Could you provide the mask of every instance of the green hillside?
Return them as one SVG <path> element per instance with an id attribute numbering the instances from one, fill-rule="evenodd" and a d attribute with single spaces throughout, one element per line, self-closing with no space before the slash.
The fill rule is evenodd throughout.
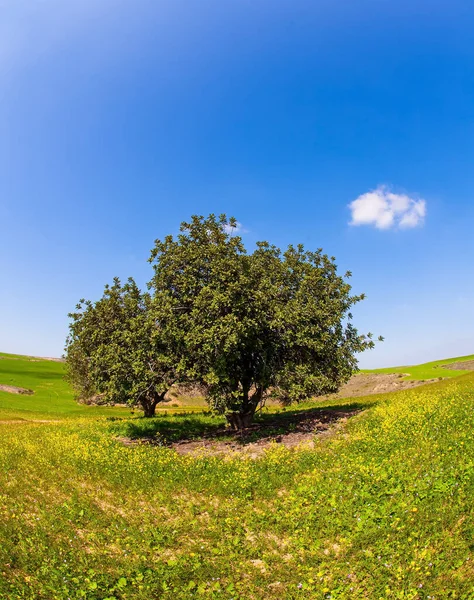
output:
<path id="1" fill-rule="evenodd" d="M 404 379 L 411 380 L 424 380 L 438 378 L 449 378 L 461 376 L 466 374 L 466 370 L 453 370 L 445 368 L 446 365 L 467 361 L 474 361 L 474 355 L 469 355 L 460 357 L 445 359 L 417 365 L 404 366 L 367 370 L 363 370 L 364 373 L 403 373 L 409 375 Z"/>
<path id="2" fill-rule="evenodd" d="M 74 400 L 72 390 L 64 379 L 65 366 L 62 362 L 40 359 L 34 357 L 22 356 L 0 353 L 0 384 L 8 385 L 33 390 L 33 395 L 16 394 L 0 391 L 0 419 L 23 418 L 62 418 L 74 416 L 96 416 L 110 414 L 129 414 L 130 411 L 126 409 L 91 407 L 79 404 Z"/>
<path id="3" fill-rule="evenodd" d="M 147 420 L 130 416 L 125 409 L 96 409 L 76 405 L 62 378 L 64 364 L 3 355 L 0 361 L 0 383 L 35 389 L 34 396 L 0 395 L 0 415 L 17 414 L 27 420 L 12 418 L 0 422 L 0 600 L 60 600 L 83 598 L 90 600 L 185 600 L 196 598 L 247 600 L 342 600 L 387 598 L 417 600 L 458 598 L 468 600 L 474 597 L 474 373 L 395 393 L 307 403 L 298 410 L 359 412 L 314 438 L 314 447 L 286 448 L 275 440 L 257 459 L 237 451 L 223 456 L 212 452 L 180 455 L 174 448 L 147 443 L 130 444 L 123 432 L 147 428 L 173 433 L 193 429 L 194 437 L 213 420 L 209 416 L 169 415 Z M 417 374 L 430 372 L 426 365 L 419 365 Z M 37 410 L 47 422 L 32 419 Z"/>
<path id="4" fill-rule="evenodd" d="M 72 390 L 64 379 L 65 363 L 32 357 L 0 353 L 0 384 L 10 385 L 34 390 L 34 395 L 13 394 L 0 391 L 0 419 L 23 418 L 63 418 L 75 416 L 90 417 L 105 415 L 125 416 L 130 414 L 129 408 L 91 407 L 79 404 L 74 400 Z M 407 366 L 361 371 L 365 373 L 410 373 L 406 379 L 417 380 L 458 377 L 466 374 L 466 370 L 449 370 L 441 366 L 464 361 L 474 360 L 474 355 L 441 360 L 413 366 Z M 194 400 L 187 400 L 186 406 L 180 406 L 179 410 L 200 410 L 203 404 Z M 169 405 L 166 410 L 174 410 Z"/>
<path id="5" fill-rule="evenodd" d="M 33 395 L 15 394 L 0 390 L 0 420 L 23 419 L 62 419 L 70 417 L 130 416 L 131 412 L 129 408 L 123 407 L 109 407 L 89 406 L 77 403 L 74 399 L 72 390 L 64 379 L 65 371 L 65 363 L 34 357 L 24 356 L 0 353 L 0 384 L 18 387 L 35 391 Z M 185 398 L 178 408 L 173 403 L 165 405 L 157 410 L 168 412 L 179 411 L 193 412 L 202 410 L 204 404 L 201 398 Z"/>

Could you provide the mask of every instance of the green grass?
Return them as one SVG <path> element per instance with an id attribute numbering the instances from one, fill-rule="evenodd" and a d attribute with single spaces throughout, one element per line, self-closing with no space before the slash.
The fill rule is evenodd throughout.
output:
<path id="1" fill-rule="evenodd" d="M 176 432 L 215 426 L 218 421 L 209 416 L 163 415 L 149 422 L 139 418 L 80 415 L 62 409 L 56 422 L 17 421 L 0 424 L 0 599 L 5 600 L 60 600 L 84 598 L 92 600 L 211 599 L 258 600 L 277 599 L 338 600 L 394 598 L 416 600 L 453 598 L 473 600 L 474 589 L 474 373 L 401 392 L 356 399 L 366 409 L 330 435 L 317 438 L 314 449 L 287 450 L 276 443 L 260 458 L 179 455 L 172 449 L 152 445 L 124 446 L 116 436 L 135 426 L 137 436 L 170 430 Z M 318 407 L 353 404 L 354 399 L 319 402 Z M 39 377 L 31 373 L 31 386 L 20 375 L 16 385 L 33 388 Z"/>
<path id="2" fill-rule="evenodd" d="M 60 362 L 39 359 L 32 357 L 22 356 L 0 353 L 0 383 L 33 390 L 33 395 L 14 394 L 0 391 L 0 419 L 58 419 L 75 416 L 88 416 L 95 417 L 100 415 L 115 414 L 129 415 L 131 410 L 122 408 L 92 407 L 79 404 L 74 400 L 72 390 L 64 379 L 65 365 Z"/>
<path id="3" fill-rule="evenodd" d="M 64 363 L 54 361 L 38 359 L 34 357 L 22 356 L 0 353 L 0 384 L 15 386 L 33 390 L 33 395 L 14 394 L 0 391 L 0 420 L 23 419 L 39 419 L 43 420 L 73 417 L 129 416 L 131 412 L 129 408 L 89 406 L 77 403 L 74 399 L 72 390 L 64 379 L 65 371 Z M 185 405 L 178 407 L 168 406 L 162 409 L 169 412 L 182 411 L 202 411 L 203 403 L 197 399 L 186 399 Z M 183 405 L 184 399 L 180 398 Z"/>
<path id="4" fill-rule="evenodd" d="M 474 360 L 474 354 L 456 358 L 445 359 L 417 365 L 395 367 L 367 370 L 363 370 L 362 373 L 403 373 L 410 374 L 403 379 L 410 380 L 424 380 L 438 378 L 447 378 L 458 377 L 466 374 L 466 370 L 451 370 L 443 367 L 447 365 L 458 362 Z"/>

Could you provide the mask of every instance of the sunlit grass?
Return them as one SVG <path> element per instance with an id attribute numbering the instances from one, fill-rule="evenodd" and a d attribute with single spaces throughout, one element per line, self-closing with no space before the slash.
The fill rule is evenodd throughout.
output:
<path id="1" fill-rule="evenodd" d="M 46 423 L 24 422 L 0 423 L 0 599 L 184 599 L 193 598 L 284 599 L 473 598 L 474 582 L 474 373 L 459 378 L 400 392 L 363 398 L 365 411 L 317 441 L 314 449 L 289 450 L 276 443 L 258 460 L 237 456 L 181 456 L 171 449 L 157 445 L 125 446 L 118 438 L 123 426 L 149 427 L 144 419 L 121 415 L 117 421 L 103 416 L 67 418 L 66 411 L 60 412 L 61 421 Z M 156 418 L 176 430 L 217 424 L 211 416 L 170 415 Z M 355 399 L 338 399 L 317 406 L 352 404 Z"/>
<path id="2" fill-rule="evenodd" d="M 462 357 L 446 359 L 431 362 L 418 365 L 393 367 L 369 370 L 363 370 L 362 373 L 403 373 L 409 375 L 403 379 L 410 380 L 424 380 L 438 378 L 449 378 L 458 377 L 466 374 L 466 370 L 452 370 L 444 367 L 447 365 L 458 362 L 474 360 L 474 354 Z"/>
<path id="3" fill-rule="evenodd" d="M 65 371 L 64 363 L 24 356 L 20 356 L 0 353 L 0 384 L 20 387 L 33 390 L 33 395 L 14 394 L 0 391 L 0 420 L 47 420 L 77 417 L 120 416 L 130 416 L 131 412 L 139 414 L 139 410 L 131 411 L 129 407 L 113 407 L 89 406 L 77 403 L 70 387 L 64 379 Z M 184 410 L 188 412 L 201 411 L 205 405 L 201 399 L 184 399 L 178 396 L 176 403 L 172 400 L 165 406 L 158 408 L 158 412 L 180 412 Z"/>

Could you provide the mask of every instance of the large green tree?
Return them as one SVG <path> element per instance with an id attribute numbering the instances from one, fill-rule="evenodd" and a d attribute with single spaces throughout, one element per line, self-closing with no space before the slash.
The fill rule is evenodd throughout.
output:
<path id="1" fill-rule="evenodd" d="M 172 337 L 168 336 L 156 313 L 150 294 L 141 292 L 132 278 L 123 285 L 116 278 L 112 286 L 106 286 L 102 298 L 95 303 L 82 300 L 70 316 L 70 330 L 66 345 L 67 376 L 74 388 L 78 397 L 83 399 L 98 394 L 105 402 L 122 403 L 141 407 L 147 417 L 153 416 L 158 403 L 164 400 L 165 394 L 178 379 L 179 358 L 178 353 L 179 335 L 174 332 Z"/>
<path id="2" fill-rule="evenodd" d="M 180 368 L 188 377 L 206 385 L 211 406 L 226 415 L 230 424 L 240 429 L 250 423 L 259 405 L 271 394 L 285 403 L 297 402 L 314 395 L 335 392 L 357 369 L 357 354 L 373 346 L 371 335 L 360 335 L 351 322 L 351 308 L 363 299 L 363 295 L 352 295 L 347 278 L 338 275 L 335 261 L 320 250 L 308 253 L 302 246 L 288 248 L 284 253 L 265 242 L 260 242 L 253 254 L 247 254 L 240 237 L 235 234 L 237 223 L 235 219 L 211 215 L 207 218 L 194 216 L 189 223 L 183 223 L 178 237 L 168 236 L 163 241 L 157 240 L 150 259 L 154 266 L 154 275 L 150 288 L 163 325 L 182 339 L 185 352 L 181 357 Z"/>

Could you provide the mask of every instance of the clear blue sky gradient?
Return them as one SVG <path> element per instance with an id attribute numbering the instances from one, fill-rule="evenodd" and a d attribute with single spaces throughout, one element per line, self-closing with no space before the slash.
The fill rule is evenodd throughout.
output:
<path id="1" fill-rule="evenodd" d="M 195 213 L 225 212 L 242 222 L 249 250 L 259 238 L 281 245 L 303 242 L 309 249 L 321 246 L 336 258 L 341 270 L 352 269 L 354 290 L 367 292 L 367 299 L 354 313 L 358 329 L 384 335 L 387 341 L 360 358 L 363 367 L 403 364 L 474 352 L 474 281 L 471 274 L 474 255 L 474 3 L 430 1 L 200 0 L 129 0 L 46 0 L 40 3 L 18 0 L 6 3 L 0 26 L 0 351 L 52 356 L 61 355 L 67 331 L 67 314 L 81 297 L 96 299 L 113 276 L 134 276 L 142 284 L 151 276 L 147 259 L 154 239 L 177 231 L 180 222 Z M 378 230 L 371 226 L 351 227 L 348 203 L 381 184 L 426 200 L 427 214 L 424 226 L 405 230 Z"/>

